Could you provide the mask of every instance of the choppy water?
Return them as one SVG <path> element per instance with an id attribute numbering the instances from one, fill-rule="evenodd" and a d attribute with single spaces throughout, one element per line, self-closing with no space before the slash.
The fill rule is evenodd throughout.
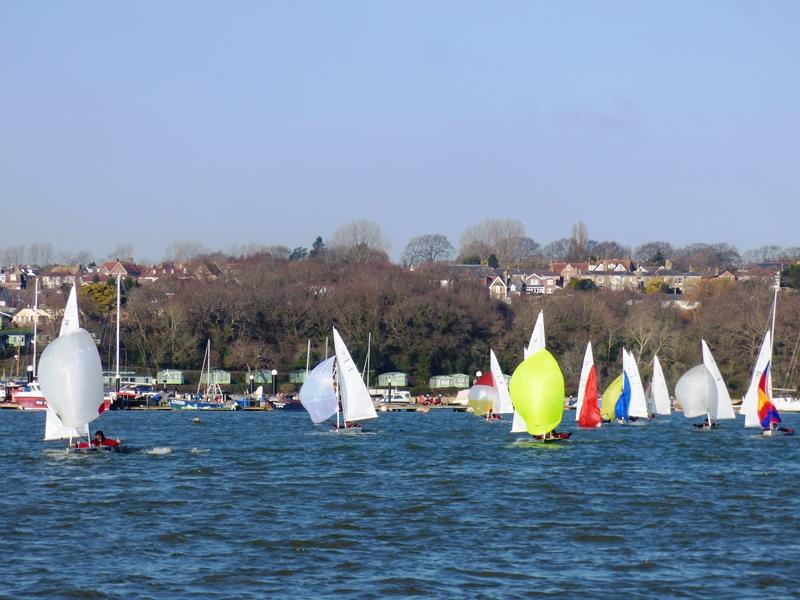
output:
<path id="1" fill-rule="evenodd" d="M 577 432 L 567 445 L 519 444 L 507 433 L 511 422 L 487 423 L 467 413 L 383 414 L 362 433 L 338 435 L 311 424 L 305 413 L 107 413 L 96 424 L 140 451 L 70 456 L 41 442 L 44 414 L 4 411 L 0 413 L 0 452 L 4 484 L 0 496 L 0 530 L 4 544 L 0 597 L 133 598 L 231 598 L 347 596 L 352 597 L 407 596 L 512 598 L 537 596 L 582 597 L 797 597 L 800 591 L 800 437 L 768 439 L 730 423 L 716 432 L 694 431 L 681 415 L 644 425 Z M 800 429 L 800 416 L 785 415 L 786 424 Z"/>

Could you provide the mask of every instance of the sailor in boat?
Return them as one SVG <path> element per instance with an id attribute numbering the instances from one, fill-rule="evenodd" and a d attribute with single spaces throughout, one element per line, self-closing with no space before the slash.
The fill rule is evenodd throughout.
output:
<path id="1" fill-rule="evenodd" d="M 719 423 L 712 420 L 708 415 L 702 423 L 695 423 L 694 426 L 698 428 L 707 429 L 715 429 L 720 427 Z"/>
<path id="2" fill-rule="evenodd" d="M 118 439 L 110 439 L 105 437 L 103 431 L 99 430 L 96 431 L 94 439 L 89 442 L 81 442 L 75 447 L 80 448 L 90 448 L 88 447 L 109 449 L 119 447 L 122 441 Z"/>
<path id="3" fill-rule="evenodd" d="M 547 442 L 547 441 L 566 440 L 571 436 L 571 432 L 559 432 L 555 429 L 551 431 L 542 435 L 534 436 L 533 435 L 534 439 Z"/>

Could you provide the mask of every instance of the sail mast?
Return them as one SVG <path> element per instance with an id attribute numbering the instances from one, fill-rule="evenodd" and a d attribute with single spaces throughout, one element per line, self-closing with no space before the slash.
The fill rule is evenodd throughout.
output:
<path id="1" fill-rule="evenodd" d="M 310 365 L 310 338 L 307 343 L 307 352 L 306 373 L 306 377 L 308 376 Z"/>
<path id="2" fill-rule="evenodd" d="M 32 374 L 34 381 L 37 376 L 36 368 L 37 348 L 38 318 L 38 304 L 39 282 L 38 275 L 35 280 L 34 314 L 33 350 L 32 367 Z"/>
<path id="3" fill-rule="evenodd" d="M 368 389 L 369 387 L 369 372 L 370 364 L 371 342 L 371 331 L 368 334 L 368 346 L 364 369 L 362 373 L 362 376 Z"/>
<path id="4" fill-rule="evenodd" d="M 115 370 L 115 384 L 116 392 L 119 392 L 120 388 L 120 316 L 121 298 L 120 294 L 121 286 L 121 277 L 118 273 L 116 284 L 116 299 L 117 303 L 116 318 L 116 347 Z"/>

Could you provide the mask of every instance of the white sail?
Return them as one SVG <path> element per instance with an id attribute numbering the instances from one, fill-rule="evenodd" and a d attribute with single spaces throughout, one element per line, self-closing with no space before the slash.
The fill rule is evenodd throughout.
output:
<path id="1" fill-rule="evenodd" d="M 524 360 L 534 353 L 545 348 L 545 335 L 543 311 L 539 311 L 528 345 L 524 349 Z M 527 433 L 527 425 L 515 410 L 514 414 L 511 433 Z"/>
<path id="2" fill-rule="evenodd" d="M 514 412 L 513 406 L 506 381 L 493 350 L 490 349 L 490 368 L 492 376 L 497 392 L 497 405 L 493 407 L 493 411 L 498 414 L 509 414 Z"/>
<path id="3" fill-rule="evenodd" d="M 654 355 L 653 366 L 653 379 L 651 385 L 651 396 L 653 400 L 654 410 L 654 414 L 659 415 L 670 415 L 671 411 L 671 403 L 667 384 L 659 361 L 657 355 Z"/>
<path id="4" fill-rule="evenodd" d="M 525 422 L 516 410 L 513 417 L 511 433 L 527 433 L 527 426 Z"/>
<path id="5" fill-rule="evenodd" d="M 76 289 L 74 285 L 71 289 L 65 309 L 59 334 L 60 336 L 77 331 L 80 327 L 79 322 L 79 317 L 76 293 Z"/>
<path id="6" fill-rule="evenodd" d="M 709 414 L 710 394 L 716 394 L 716 388 L 713 377 L 703 363 L 692 368 L 682 375 L 676 384 L 675 393 L 676 400 L 680 402 L 684 416 L 690 419 Z"/>
<path id="7" fill-rule="evenodd" d="M 705 340 L 701 340 L 703 358 L 703 362 L 714 381 L 715 394 L 708 396 L 714 400 L 709 402 L 709 414 L 712 420 L 735 419 L 735 415 L 733 409 L 730 396 L 725 383 L 711 352 Z"/>
<path id="8" fill-rule="evenodd" d="M 370 395 L 358 369 L 337 330 L 333 327 L 335 353 L 337 361 L 338 380 L 344 420 L 348 423 L 377 417 Z"/>
<path id="9" fill-rule="evenodd" d="M 528 345 L 524 350 L 524 358 L 526 359 L 531 355 L 537 351 L 545 348 L 545 335 L 543 311 L 540 311 L 534 326 Z"/>
<path id="10" fill-rule="evenodd" d="M 762 374 L 769 364 L 771 360 L 771 332 L 767 330 L 758 355 L 752 374 L 750 384 L 743 400 L 740 412 L 745 415 L 745 427 L 760 427 L 760 421 L 757 414 L 758 388 Z M 768 381 L 768 391 L 771 390 L 771 385 Z"/>
<path id="11" fill-rule="evenodd" d="M 623 349 L 623 371 L 627 374 L 631 390 L 631 395 L 629 409 L 629 416 L 640 418 L 648 418 L 649 417 L 645 395 L 637 363 L 632 353 Z"/>
<path id="12" fill-rule="evenodd" d="M 104 400 L 101 362 L 94 340 L 85 329 L 62 335 L 48 345 L 42 355 L 39 368 L 40 385 L 49 405 L 65 427 L 81 428 L 99 416 L 99 409 Z"/>
<path id="13" fill-rule="evenodd" d="M 580 414 L 585 394 L 585 389 L 589 374 L 593 365 L 593 356 L 591 342 L 588 342 L 585 353 L 579 382 L 578 392 L 575 415 L 575 420 L 578 421 L 580 417 Z"/>
<path id="14" fill-rule="evenodd" d="M 44 441 L 50 441 L 64 439 L 69 439 L 85 437 L 89 438 L 89 428 L 87 423 L 80 428 L 65 427 L 56 414 L 49 406 L 46 411 L 46 423 Z"/>
<path id="15" fill-rule="evenodd" d="M 331 357 L 321 362 L 307 375 L 299 393 L 301 403 L 308 412 L 314 423 L 320 423 L 337 413 L 338 405 L 338 399 L 334 387 L 334 376 L 333 372 L 335 356 Z"/>

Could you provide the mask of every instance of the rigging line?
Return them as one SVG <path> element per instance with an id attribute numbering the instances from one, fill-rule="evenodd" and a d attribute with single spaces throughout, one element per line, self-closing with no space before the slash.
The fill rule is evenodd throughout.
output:
<path id="1" fill-rule="evenodd" d="M 798 332 L 798 336 L 796 340 L 792 354 L 784 378 L 783 387 L 787 388 L 790 382 L 790 378 L 794 371 L 795 367 L 795 360 L 797 356 L 798 348 L 800 345 L 800 332 Z"/>
<path id="2" fill-rule="evenodd" d="M 146 337 L 144 328 L 132 303 L 128 303 L 126 307 L 131 315 L 132 314 L 138 326 L 140 337 L 139 344 L 145 359 L 145 363 L 146 368 L 150 369 L 150 365 L 148 363 L 148 354 L 151 359 L 153 364 L 156 368 L 153 370 L 157 370 L 156 361 Z"/>

